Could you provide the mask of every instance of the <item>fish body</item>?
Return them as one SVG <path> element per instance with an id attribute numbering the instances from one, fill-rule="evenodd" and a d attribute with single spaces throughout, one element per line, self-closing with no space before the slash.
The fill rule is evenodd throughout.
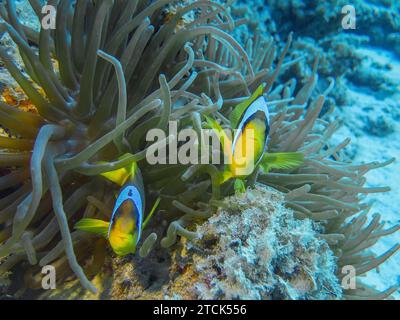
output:
<path id="1" fill-rule="evenodd" d="M 99 219 L 85 218 L 81 219 L 75 226 L 76 229 L 99 234 L 107 238 L 113 250 L 117 255 L 122 256 L 136 252 L 137 245 L 141 237 L 142 230 L 145 226 L 158 205 L 159 199 L 143 223 L 143 218 L 145 207 L 144 186 L 140 171 L 136 163 L 132 163 L 127 167 L 101 174 L 104 177 L 122 187 L 121 188 L 115 202 L 110 221 L 108 222 Z"/>
<path id="2" fill-rule="evenodd" d="M 229 165 L 229 169 L 233 177 L 247 176 L 252 173 L 255 167 L 261 160 L 264 153 L 265 153 L 268 140 L 270 127 L 269 121 L 269 113 L 265 98 L 261 95 L 255 98 L 251 104 L 245 110 L 240 118 L 240 121 L 235 129 L 235 133 L 232 145 L 231 164 Z"/>
<path id="3" fill-rule="evenodd" d="M 265 84 L 261 84 L 249 98 L 236 106 L 232 111 L 229 117 L 231 127 L 234 131 L 234 135 L 232 140 L 224 133 L 222 128 L 216 120 L 209 118 L 206 119 L 210 127 L 217 131 L 223 139 L 220 144 L 228 143 L 228 147 L 223 145 L 225 155 L 228 156 L 229 162 L 224 168 L 221 179 L 222 183 L 232 178 L 236 178 L 242 180 L 254 172 L 255 168 L 259 166 L 266 172 L 273 168 L 279 168 L 288 169 L 297 167 L 303 163 L 303 154 L 298 152 L 274 153 L 267 153 L 267 148 L 270 130 L 270 116 L 266 99 L 263 95 Z M 244 184 L 237 183 L 238 187 Z"/>
<path id="4" fill-rule="evenodd" d="M 107 237 L 115 253 L 122 256 L 130 253 L 134 253 L 138 242 L 140 240 L 143 220 L 143 204 L 142 197 L 135 185 L 127 184 L 120 192 L 115 204 L 109 225 Z"/>
<path id="5" fill-rule="evenodd" d="M 266 150 L 270 128 L 270 116 L 265 97 L 263 95 L 265 84 L 261 84 L 257 89 L 249 98 L 238 105 L 233 109 L 229 117 L 231 128 L 234 133 L 232 141 L 229 141 L 231 148 L 223 148 L 229 152 L 228 159 L 230 160 L 224 168 L 222 182 L 232 178 L 238 178 L 243 179 L 252 173 L 261 160 Z M 216 130 L 215 122 L 213 122 L 214 127 Z"/>

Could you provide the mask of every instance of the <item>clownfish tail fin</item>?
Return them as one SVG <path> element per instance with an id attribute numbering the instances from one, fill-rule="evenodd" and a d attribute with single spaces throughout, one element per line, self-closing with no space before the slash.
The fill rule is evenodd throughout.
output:
<path id="1" fill-rule="evenodd" d="M 106 238 L 107 238 L 108 234 L 109 222 L 107 222 L 102 220 L 89 218 L 83 218 L 76 223 L 74 227 L 75 229 L 84 231 L 92 233 L 98 234 Z"/>

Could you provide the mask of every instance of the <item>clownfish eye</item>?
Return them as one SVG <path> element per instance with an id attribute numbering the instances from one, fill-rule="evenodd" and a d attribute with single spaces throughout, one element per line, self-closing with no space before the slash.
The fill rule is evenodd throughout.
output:
<path id="1" fill-rule="evenodd" d="M 132 194 L 132 189 L 129 189 L 128 194 L 129 197 L 132 197 L 133 193 Z"/>

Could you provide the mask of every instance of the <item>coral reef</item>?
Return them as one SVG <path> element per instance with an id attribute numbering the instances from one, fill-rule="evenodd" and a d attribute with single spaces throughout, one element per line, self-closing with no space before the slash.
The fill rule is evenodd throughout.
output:
<path id="1" fill-rule="evenodd" d="M 393 160 L 360 164 L 349 163 L 343 152 L 349 140 L 334 144 L 330 138 L 338 128 L 338 121 L 330 121 L 331 109 L 323 104 L 335 85 L 332 78 L 318 82 L 318 58 L 304 75 L 302 84 L 285 72 L 294 68 L 303 73 L 299 58 L 288 55 L 292 40 L 291 32 L 283 48 L 274 44 L 273 38 L 257 34 L 238 33 L 239 41 L 232 37 L 235 28 L 245 21 L 232 19 L 227 6 L 207 1 L 186 2 L 105 0 L 72 2 L 64 0 L 58 2 L 56 31 L 36 30 L 19 22 L 14 1 L 0 2 L 0 13 L 5 22 L 0 22 L 0 30 L 7 33 L 16 44 L 22 59 L 15 61 L 5 47 L 0 47 L 0 57 L 5 67 L 35 106 L 39 114 L 24 112 L 5 102 L 1 102 L 0 122 L 15 135 L 2 141 L 0 163 L 2 169 L 0 214 L 1 232 L 0 258 L 5 260 L 0 266 L 0 273 L 21 268 L 25 271 L 25 284 L 20 287 L 40 288 L 40 266 L 50 263 L 56 267 L 59 283 L 74 272 L 85 289 L 96 291 L 89 278 L 100 274 L 108 253 L 102 239 L 70 229 L 80 217 L 109 217 L 115 188 L 99 177 L 100 173 L 123 167 L 130 161 L 137 161 L 142 171 L 149 204 L 157 196 L 161 197 L 160 211 L 145 238 L 142 254 L 147 260 L 136 257 L 135 270 L 128 258 L 112 261 L 121 271 L 126 270 L 124 286 L 129 287 L 129 277 L 153 261 L 152 255 L 164 256 L 177 241 L 196 241 L 198 234 L 194 227 L 209 218 L 203 228 L 227 214 L 222 211 L 216 215 L 221 199 L 234 193 L 232 183 L 220 186 L 216 178 L 219 167 L 214 165 L 148 164 L 145 160 L 147 145 L 143 139 L 152 127 L 167 130 L 168 120 L 178 120 L 178 129 L 189 128 L 202 129 L 205 114 L 228 126 L 228 117 L 233 107 L 244 100 L 262 83 L 266 82 L 265 93 L 271 112 L 271 129 L 268 151 L 301 151 L 307 159 L 301 168 L 263 174 L 257 170 L 245 180 L 250 189 L 258 182 L 280 191 L 285 204 L 299 221 L 291 226 L 292 230 L 308 226 L 323 241 L 309 240 L 310 252 L 327 252 L 324 274 L 315 268 L 315 256 L 304 262 L 313 274 L 312 285 L 300 277 L 281 276 L 284 282 L 295 281 L 277 293 L 267 292 L 270 298 L 321 298 L 316 291 L 324 286 L 333 298 L 386 298 L 396 290 L 397 286 L 378 292 L 358 282 L 357 289 L 340 291 L 332 274 L 334 260 L 339 283 L 342 267 L 351 264 L 360 276 L 378 267 L 400 248 L 397 244 L 378 257 L 368 251 L 380 238 L 399 230 L 399 224 L 387 229 L 378 214 L 368 221 L 370 205 L 363 200 L 365 194 L 389 191 L 387 187 L 365 187 L 365 173 L 387 165 Z M 243 297 L 265 297 L 256 292 L 243 292 Z M 160 292 L 147 296 L 149 289 L 144 289 L 143 297 L 161 297 Z M 172 285 L 165 294 L 171 296 L 179 290 Z M 31 2 L 39 17 L 39 1 Z M 118 157 L 128 152 L 132 155 L 122 160 Z M 287 218 L 290 211 L 280 210 Z M 187 272 L 188 282 L 195 280 Z M 274 232 L 279 225 L 271 224 Z M 153 253 L 147 250 L 155 244 Z"/>
<path id="2" fill-rule="evenodd" d="M 188 255 L 191 253 L 195 270 L 201 274 L 201 282 L 195 285 L 199 297 L 203 299 L 340 299 L 343 292 L 336 276 L 336 259 L 325 240 L 319 239 L 318 226 L 309 219 L 299 220 L 295 219 L 292 211 L 284 207 L 284 197 L 279 193 L 263 186 L 257 184 L 254 189 L 250 190 L 244 195 L 233 196 L 225 199 L 223 207 L 205 223 L 197 229 L 200 235 L 197 241 L 188 244 Z"/>
<path id="3" fill-rule="evenodd" d="M 338 80 L 343 77 L 355 84 L 363 83 L 368 87 L 372 84 L 374 90 L 379 90 L 385 95 L 392 93 L 398 89 L 384 71 L 378 68 L 365 65 L 365 55 L 359 52 L 358 48 L 363 45 L 378 46 L 391 50 L 399 55 L 399 37 L 400 21 L 399 17 L 400 9 L 399 4 L 395 2 L 376 1 L 372 2 L 354 1 L 351 4 L 355 8 L 356 18 L 356 29 L 343 30 L 341 21 L 344 15 L 341 11 L 344 6 L 349 4 L 345 1 L 322 1 L 318 0 L 306 1 L 299 0 L 281 1 L 270 0 L 264 1 L 255 1 L 256 10 L 248 10 L 247 0 L 242 0 L 236 4 L 233 12 L 240 15 L 245 14 L 253 24 L 249 27 L 253 31 L 267 32 L 278 41 L 286 38 L 290 31 L 296 30 L 296 38 L 290 55 L 294 58 L 303 57 L 303 62 L 298 63 L 298 70 L 293 71 L 298 79 L 303 78 L 309 71 L 310 62 L 317 56 L 321 57 L 318 72 L 322 78 L 333 77 Z M 348 83 L 339 81 L 336 89 L 332 96 L 338 105 L 348 104 L 345 93 Z"/>
<path id="4" fill-rule="evenodd" d="M 316 39 L 324 39 L 326 36 L 339 34 L 343 31 L 341 23 L 343 15 L 342 8 L 350 3 L 341 0 L 328 2 L 319 0 L 304 1 L 298 0 L 281 1 L 275 0 L 266 0 L 269 12 L 273 12 L 273 29 L 278 30 L 275 26 L 279 26 L 279 34 L 287 34 L 292 30 L 296 30 L 297 34 L 308 37 L 312 37 Z M 397 1 L 383 1 L 379 0 L 366 2 L 361 0 L 351 2 L 351 5 L 355 8 L 356 18 L 356 30 L 346 30 L 346 32 L 368 37 L 370 43 L 374 45 L 379 45 L 388 48 L 393 48 L 396 53 L 399 54 L 398 32 L 400 24 L 399 13 L 400 7 Z M 270 23 L 270 20 L 265 20 L 266 25 Z"/>

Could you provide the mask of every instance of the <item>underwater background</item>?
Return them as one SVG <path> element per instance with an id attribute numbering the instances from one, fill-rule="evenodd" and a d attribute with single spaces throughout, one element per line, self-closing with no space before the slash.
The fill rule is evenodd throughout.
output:
<path id="1" fill-rule="evenodd" d="M 262 29 L 283 41 L 292 30 L 296 39 L 293 45 L 300 55 L 306 55 L 303 68 L 311 65 L 315 55 L 320 54 L 322 61 L 318 70 L 321 80 L 334 76 L 337 81 L 331 96 L 337 106 L 334 116 L 341 119 L 342 126 L 333 138 L 339 142 L 347 137 L 351 137 L 351 144 L 345 149 L 348 156 L 357 162 L 384 161 L 394 157 L 398 160 L 391 165 L 367 173 L 368 185 L 389 185 L 392 191 L 367 196 L 373 204 L 372 211 L 380 213 L 391 226 L 400 222 L 400 168 L 399 164 L 400 152 L 400 2 L 395 0 L 356 0 L 352 1 L 284 0 L 243 0 L 237 2 L 240 13 L 245 12 L 251 17 L 253 30 Z M 400 263 L 400 255 L 396 254 L 377 270 L 369 272 L 366 281 L 382 290 L 392 283 L 400 283 L 399 267 Z M 346 5 L 354 5 L 356 16 L 356 29 L 343 30 L 340 22 L 343 17 L 342 8 Z M 396 233 L 381 240 L 372 250 L 381 253 L 400 242 L 400 234 Z M 394 296 L 400 300 L 400 295 L 398 291 Z"/>
<path id="2" fill-rule="evenodd" d="M 388 186 L 392 190 L 382 193 L 367 194 L 365 201 L 373 205 L 370 213 L 379 213 L 386 224 L 386 229 L 395 228 L 400 222 L 400 14 L 400 2 L 395 0 L 345 1 L 301 0 L 236 0 L 231 6 L 231 14 L 236 19 L 247 18 L 249 22 L 238 27 L 233 33 L 234 38 L 241 42 L 244 34 L 266 34 L 283 48 L 291 31 L 293 36 L 289 57 L 299 61 L 284 77 L 295 76 L 300 83 L 305 82 L 313 72 L 312 68 L 315 58 L 319 57 L 317 93 L 322 93 L 334 78 L 336 86 L 328 95 L 321 113 L 329 113 L 330 106 L 336 106 L 329 119 L 339 120 L 341 126 L 332 138 L 332 144 L 338 144 L 350 137 L 351 143 L 343 149 L 343 156 L 356 163 L 384 162 L 394 158 L 398 159 L 389 165 L 366 173 L 367 182 L 365 187 Z M 145 262 L 136 261 L 136 269 L 124 258 L 115 258 L 95 284 L 104 288 L 113 283 L 114 287 L 96 298 L 136 299 L 143 298 L 161 298 L 178 299 L 186 296 L 184 286 L 196 281 L 188 276 L 179 284 L 165 286 L 164 279 L 169 277 L 171 262 L 177 253 L 172 254 L 173 258 L 165 250 L 152 256 Z M 398 252 L 377 268 L 368 272 L 362 281 L 380 291 L 400 283 L 400 254 Z M 245 292 L 224 283 L 219 284 L 219 290 L 225 290 L 224 298 L 262 298 L 253 282 L 243 284 L 248 288 Z M 27 0 L 15 0 L 18 15 L 23 23 L 33 28 L 38 29 L 35 15 Z M 378 256 L 400 243 L 400 231 L 381 238 L 371 249 Z M 75 281 L 62 292 L 48 293 L 53 298 L 94 298 L 88 294 L 80 292 Z M 17 86 L 0 61 L 0 89 L 3 95 L 12 87 Z M 345 15 L 341 9 L 347 5 L 353 6 L 356 14 L 355 28 L 345 29 L 342 24 Z M 277 205 L 286 216 L 278 194 L 264 194 L 263 189 L 254 195 L 263 199 L 265 207 Z M 249 219 L 235 222 L 240 228 L 251 226 L 259 216 L 256 211 Z M 0 32 L 0 45 L 15 49 L 15 45 Z M 318 254 L 323 251 L 323 245 L 317 241 L 307 244 Z M 208 292 L 206 288 L 202 288 L 200 298 L 216 298 L 215 292 Z M 293 221 L 293 232 L 305 228 L 307 234 L 314 232 L 310 226 L 299 226 Z M 155 277 L 148 276 L 148 271 L 155 262 L 158 267 Z M 224 214 L 214 218 L 215 225 L 225 225 Z M 210 268 L 200 256 L 196 262 L 206 271 Z M 329 288 L 335 297 L 340 297 L 339 289 L 333 285 Z M 233 199 L 237 209 L 245 211 L 247 206 Z M 183 263 L 174 263 L 175 272 L 183 272 Z M 268 232 L 279 234 L 279 225 L 274 225 Z M 391 296 L 395 299 L 400 300 L 400 292 L 398 288 Z M 208 221 L 201 231 L 207 234 L 211 227 Z M 329 267 L 332 257 L 327 256 L 324 262 Z M 331 285 L 331 279 L 319 279 L 323 283 Z M 147 289 L 135 294 L 138 285 Z M 230 257 L 233 264 L 242 257 Z M 330 297 L 314 295 L 315 300 Z M 146 280 L 140 280 L 140 275 L 146 275 Z M 262 273 L 263 266 L 255 266 Z M 155 229 L 165 227 L 159 224 Z"/>
<path id="3" fill-rule="evenodd" d="M 347 151 L 349 158 L 363 162 L 384 161 L 394 156 L 398 160 L 391 165 L 367 174 L 368 185 L 389 185 L 391 192 L 369 195 L 369 201 L 373 202 L 372 211 L 381 213 L 385 221 L 395 224 L 399 222 L 400 202 L 400 169 L 399 165 L 400 149 L 400 104 L 400 3 L 396 1 L 378 1 L 266 1 L 269 7 L 270 18 L 275 24 L 278 35 L 282 29 L 292 30 L 299 35 L 298 44 L 300 48 L 306 47 L 315 52 L 322 52 L 328 61 L 327 66 L 331 76 L 339 77 L 340 81 L 334 91 L 333 98 L 338 106 L 335 116 L 343 120 L 343 125 L 335 138 L 339 140 L 349 136 L 352 142 Z M 371 271 L 367 276 L 367 281 L 380 289 L 399 280 L 400 255 L 398 254 L 379 268 L 379 271 Z M 335 21 L 340 15 L 341 7 L 347 4 L 353 5 L 356 11 L 357 21 L 355 30 L 338 30 Z M 400 241 L 400 234 L 398 233 L 381 240 L 373 249 L 381 253 Z M 398 293 L 395 298 L 400 298 Z"/>

